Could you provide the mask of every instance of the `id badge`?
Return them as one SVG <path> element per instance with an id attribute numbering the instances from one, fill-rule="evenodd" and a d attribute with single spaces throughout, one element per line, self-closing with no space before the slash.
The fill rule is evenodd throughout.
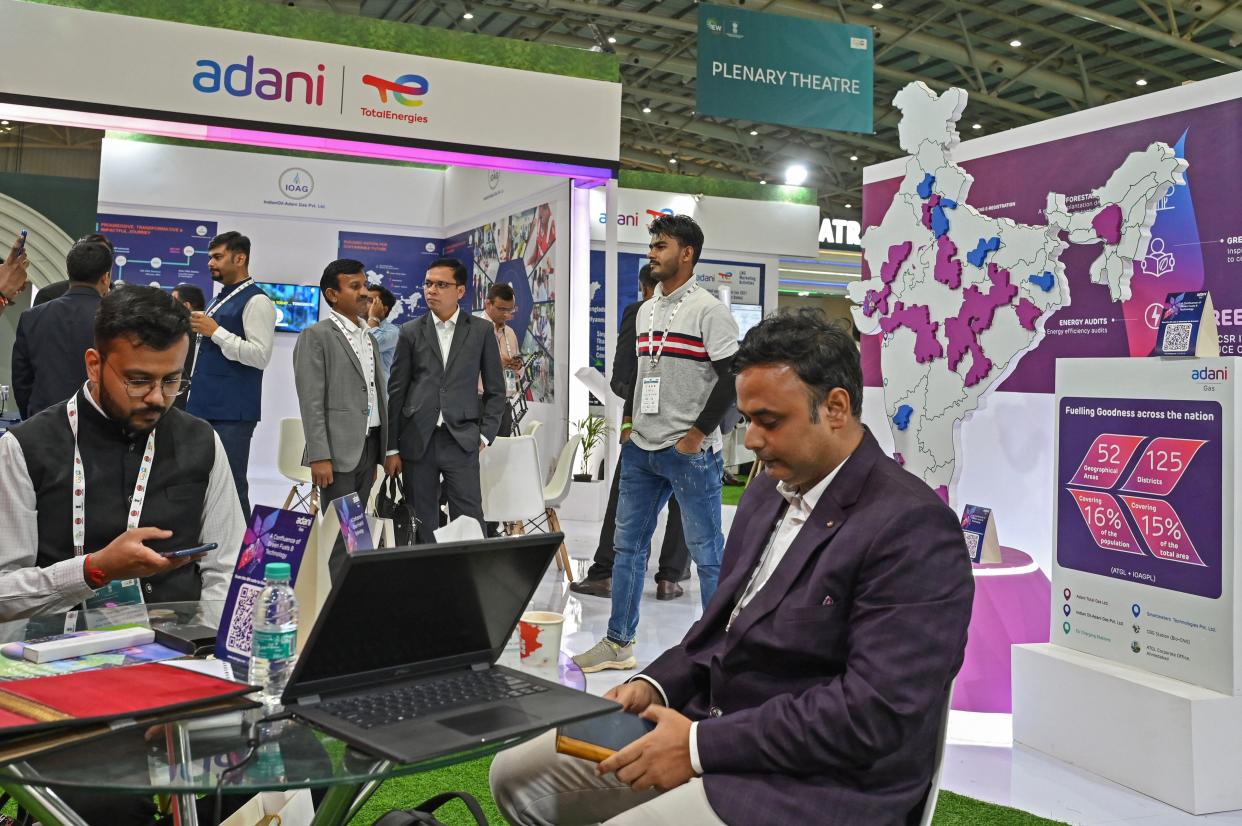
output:
<path id="1" fill-rule="evenodd" d="M 644 414 L 659 414 L 659 399 L 660 377 L 656 376 L 654 377 L 646 377 L 642 380 L 642 384 L 640 406 L 640 412 Z"/>
<path id="2" fill-rule="evenodd" d="M 517 386 L 517 375 L 515 371 L 511 369 L 505 369 L 504 374 L 506 389 L 506 396 L 510 397 L 516 394 Z"/>

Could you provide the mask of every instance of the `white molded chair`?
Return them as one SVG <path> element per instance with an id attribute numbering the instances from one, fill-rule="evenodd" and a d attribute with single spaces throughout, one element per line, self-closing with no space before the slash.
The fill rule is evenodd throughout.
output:
<path id="1" fill-rule="evenodd" d="M 301 418 L 283 418 L 280 422 L 277 464 L 279 472 L 293 483 L 282 508 L 289 509 L 296 496 L 296 507 L 313 513 L 317 510 L 316 493 L 313 484 L 307 493 L 302 494 L 301 485 L 310 485 L 312 480 L 310 468 L 302 464 L 305 447 L 305 436 Z"/>
<path id="2" fill-rule="evenodd" d="M 536 442 L 532 436 L 497 437 L 480 455 L 480 478 L 483 510 L 485 521 L 524 523 L 542 513 L 544 509 L 542 492 L 543 482 L 539 466 Z"/>
<path id="3" fill-rule="evenodd" d="M 541 530 L 546 528 L 560 533 L 561 529 L 556 510 L 568 495 L 570 488 L 572 468 L 582 441 L 581 436 L 576 434 L 568 440 L 561 450 L 551 478 L 542 490 L 543 500 L 543 517 L 537 521 L 532 521 L 532 526 Z M 573 582 L 573 571 L 566 545 L 562 542 L 557 554 L 558 567 L 564 570 L 568 579 Z"/>
<path id="4" fill-rule="evenodd" d="M 483 529 L 477 519 L 467 516 L 460 516 L 444 526 L 434 531 L 435 540 L 439 543 L 479 539 L 484 539 Z"/>
<path id="5" fill-rule="evenodd" d="M 526 426 L 525 431 L 522 435 L 533 437 L 542 425 L 541 420 L 531 420 L 528 426 Z"/>

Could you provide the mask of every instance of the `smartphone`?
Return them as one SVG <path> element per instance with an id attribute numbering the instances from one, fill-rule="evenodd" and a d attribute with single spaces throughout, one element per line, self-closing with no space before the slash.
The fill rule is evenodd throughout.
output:
<path id="1" fill-rule="evenodd" d="M 209 543 L 203 545 L 172 551 L 159 552 L 161 556 L 172 559 L 188 557 L 200 555 L 216 549 L 219 543 Z"/>
<path id="2" fill-rule="evenodd" d="M 14 259 L 19 258 L 24 252 L 24 248 L 28 234 L 28 230 L 22 229 L 19 233 L 18 243 L 15 251 L 13 254 Z"/>

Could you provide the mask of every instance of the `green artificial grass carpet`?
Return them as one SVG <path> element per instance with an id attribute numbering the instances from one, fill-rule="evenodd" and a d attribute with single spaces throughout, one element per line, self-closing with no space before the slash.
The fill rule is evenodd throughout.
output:
<path id="1" fill-rule="evenodd" d="M 727 505 L 736 506 L 745 490 L 745 485 L 724 485 L 722 488 L 722 504 Z"/>
<path id="2" fill-rule="evenodd" d="M 440 792 L 452 790 L 469 792 L 479 800 L 492 826 L 502 826 L 506 823 L 491 798 L 488 782 L 488 771 L 492 758 L 486 757 L 432 772 L 393 779 L 382 784 L 350 826 L 369 826 L 384 813 L 393 809 L 412 807 Z M 942 790 L 939 796 L 934 826 L 1053 826 L 1058 823 L 1019 810 L 983 802 Z M 447 804 L 436 816 L 448 826 L 474 826 L 474 819 L 459 801 Z"/>

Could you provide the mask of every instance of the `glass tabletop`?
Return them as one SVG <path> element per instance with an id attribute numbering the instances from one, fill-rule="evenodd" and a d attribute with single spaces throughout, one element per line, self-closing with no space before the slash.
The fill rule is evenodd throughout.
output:
<path id="1" fill-rule="evenodd" d="M 0 784 L 14 783 L 31 786 L 74 787 L 99 791 L 176 794 L 214 791 L 219 783 L 225 793 L 248 793 L 280 789 L 344 786 L 432 770 L 492 754 L 527 738 L 517 737 L 484 745 L 479 748 L 414 764 L 399 764 L 359 752 L 338 739 L 293 718 L 271 719 L 261 708 L 246 711 L 123 730 L 0 767 Z M 223 602 L 156 603 L 147 607 L 148 619 L 154 628 L 166 623 L 218 625 Z M 585 679 L 580 669 L 562 652 L 557 667 L 539 670 L 522 668 L 513 644 L 500 657 L 500 663 L 570 687 L 585 689 Z M 66 613 L 4 624 L 8 640 L 23 640 L 65 632 Z M 69 613 L 69 621 L 79 629 L 104 624 L 105 617 L 87 617 L 88 612 Z"/>

